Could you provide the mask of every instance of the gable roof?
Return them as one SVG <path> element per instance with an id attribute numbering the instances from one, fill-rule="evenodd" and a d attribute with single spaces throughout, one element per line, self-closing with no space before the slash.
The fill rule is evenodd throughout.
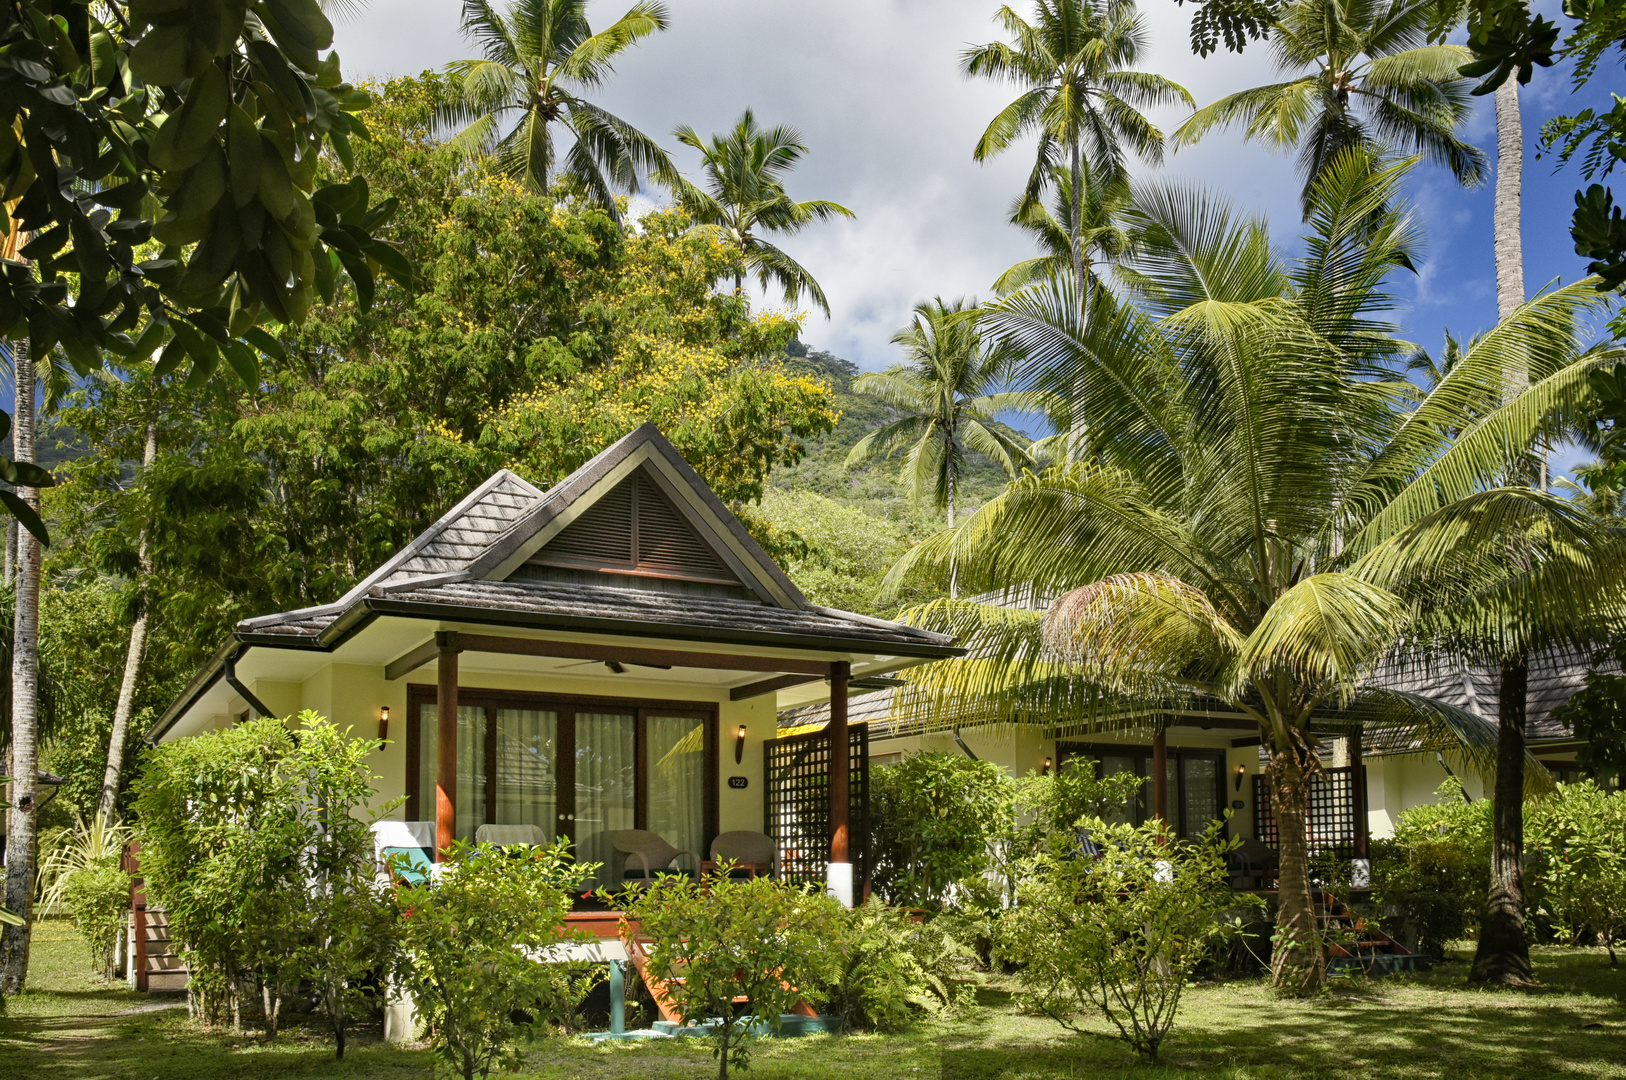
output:
<path id="1" fill-rule="evenodd" d="M 242 620 L 235 636 L 245 644 L 332 649 L 346 630 L 368 617 L 388 614 L 581 631 L 626 632 L 629 626 L 676 638 L 819 648 L 851 645 L 920 657 L 957 653 L 948 636 L 811 604 L 655 426 L 645 423 L 545 492 L 504 469 L 495 474 L 413 541 L 334 603 Z M 726 586 L 720 594 L 683 594 L 638 588 L 640 578 L 669 578 L 680 583 Z M 535 580 L 524 567 L 580 567 L 588 580 Z M 603 554 L 630 522 L 633 533 L 616 560 Z M 642 542 L 636 527 L 642 512 L 654 531 Z"/>

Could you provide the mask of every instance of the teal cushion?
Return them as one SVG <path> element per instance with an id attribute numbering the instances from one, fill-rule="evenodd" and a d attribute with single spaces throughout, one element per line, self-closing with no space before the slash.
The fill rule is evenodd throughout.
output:
<path id="1" fill-rule="evenodd" d="M 387 863 L 393 856 L 400 856 L 394 862 L 394 870 L 400 879 L 413 886 L 417 886 L 428 880 L 434 862 L 432 849 L 423 847 L 386 847 L 381 850 Z"/>

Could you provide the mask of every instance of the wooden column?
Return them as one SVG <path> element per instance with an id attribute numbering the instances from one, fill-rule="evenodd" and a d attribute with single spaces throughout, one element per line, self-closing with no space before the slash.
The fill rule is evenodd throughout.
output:
<path id="1" fill-rule="evenodd" d="M 444 861 L 455 838 L 456 825 L 457 754 L 458 680 L 458 651 L 455 633 L 437 632 L 436 637 L 438 652 L 436 819 L 436 862 Z"/>
<path id="2" fill-rule="evenodd" d="M 1152 769 L 1153 773 L 1153 812 L 1156 817 L 1166 823 L 1168 822 L 1167 755 L 1166 732 L 1161 726 L 1154 734 L 1153 741 Z"/>
<path id="3" fill-rule="evenodd" d="M 1351 771 L 1355 834 L 1354 841 L 1357 858 L 1368 858 L 1369 838 L 1368 815 L 1368 795 L 1363 753 L 1361 729 L 1357 728 L 1348 737 L 1348 748 Z"/>
<path id="4" fill-rule="evenodd" d="M 849 661 L 836 661 L 831 664 L 831 715 L 827 729 L 830 753 L 829 792 L 830 803 L 829 812 L 831 844 L 830 859 L 831 863 L 849 863 L 850 762 L 849 757 L 848 702 Z"/>

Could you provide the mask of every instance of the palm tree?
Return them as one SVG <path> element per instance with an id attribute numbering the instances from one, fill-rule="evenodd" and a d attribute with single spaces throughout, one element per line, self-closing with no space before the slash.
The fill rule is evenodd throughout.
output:
<path id="1" fill-rule="evenodd" d="M 988 309 L 985 318 L 1063 385 L 1088 384 L 1099 452 L 1091 460 L 1025 476 L 958 526 L 918 545 L 892 570 L 888 585 L 956 576 L 967 589 L 1054 599 L 1043 612 L 942 599 L 910 613 L 911 621 L 956 634 L 969 656 L 926 668 L 897 700 L 894 713 L 927 726 L 952 726 L 980 719 L 1130 730 L 1217 714 L 1258 724 L 1280 837 L 1279 943 L 1271 961 L 1279 989 L 1306 994 L 1324 983 L 1324 958 L 1307 871 L 1307 788 L 1319 766 L 1315 731 L 1384 728 L 1458 755 L 1486 774 L 1495 764 L 1496 732 L 1472 712 L 1386 686 L 1373 676 L 1422 631 L 1425 645 L 1444 635 L 1425 616 L 1449 606 L 1467 637 L 1472 590 L 1491 575 L 1511 532 L 1544 531 L 1528 568 L 1503 590 L 1525 604 L 1510 625 L 1559 627 L 1617 613 L 1626 583 L 1626 544 L 1560 500 L 1524 486 L 1496 487 L 1510 459 L 1554 412 L 1576 406 L 1599 359 L 1574 359 L 1574 317 L 1594 300 L 1583 283 L 1536 298 L 1472 344 L 1426 396 L 1390 373 L 1403 349 L 1376 315 L 1391 305 L 1381 283 L 1410 257 L 1412 223 L 1389 207 L 1410 161 L 1378 168 L 1374 152 L 1355 152 L 1334 161 L 1314 189 L 1306 257 L 1291 267 L 1279 262 L 1261 222 L 1240 220 L 1202 193 L 1173 187 L 1142 192 L 1137 204 L 1146 241 L 1130 281 L 1139 308 L 1101 292 L 1087 321 L 1060 283 L 1035 286 Z M 1464 425 L 1460 404 L 1495 399 L 1511 366 L 1529 361 L 1541 375 L 1518 396 Z"/>
<path id="2" fill-rule="evenodd" d="M 1303 204 L 1308 215 L 1315 181 L 1343 149 L 1386 143 L 1445 165 L 1459 182 L 1470 187 L 1483 181 L 1486 164 L 1482 151 L 1456 137 L 1457 127 L 1470 116 L 1469 83 L 1457 70 L 1473 58 L 1465 46 L 1427 43 L 1437 0 L 1291 0 L 1281 10 L 1269 34 L 1279 70 L 1290 78 L 1227 96 L 1196 112 L 1172 136 L 1176 147 L 1192 144 L 1211 130 L 1242 124 L 1245 137 L 1282 149 L 1297 148 Z"/>
<path id="3" fill-rule="evenodd" d="M 1038 203 L 1047 184 L 1053 183 L 1058 163 L 1068 171 L 1071 208 L 1065 219 L 1070 234 L 1074 275 L 1083 280 L 1083 204 L 1088 186 L 1085 161 L 1099 183 L 1110 185 L 1126 172 L 1126 148 L 1153 165 L 1162 161 L 1164 135 L 1139 110 L 1177 102 L 1192 106 L 1195 102 L 1184 88 L 1162 76 L 1133 70 L 1148 39 L 1133 0 L 1035 0 L 1035 21 L 1031 24 L 1006 5 L 994 17 L 1014 40 L 969 48 L 962 56 L 963 72 L 1017 84 L 1023 92 L 992 120 L 974 148 L 975 161 L 988 161 L 1030 132 L 1038 134 L 1037 155 L 1023 197 L 1027 203 Z"/>
<path id="4" fill-rule="evenodd" d="M 613 190 L 639 191 L 639 173 L 670 179 L 674 176 L 668 156 L 656 143 L 623 120 L 580 96 L 601 87 L 612 71 L 615 58 L 635 42 L 667 26 L 666 6 L 652 0 L 638 0 L 617 23 L 594 35 L 585 17 L 586 0 L 515 0 L 505 16 L 487 0 L 463 0 L 462 31 L 480 46 L 485 58 L 455 61 L 446 68 L 453 79 L 454 97 L 437 111 L 436 122 L 459 130 L 452 141 L 469 153 L 493 153 L 502 170 L 544 192 L 558 173 L 577 179 L 595 200 L 616 216 Z M 574 139 L 560 162 L 555 137 L 559 127 Z"/>
<path id="5" fill-rule="evenodd" d="M 749 108 L 727 135 L 712 134 L 709 144 L 688 124 L 673 132 L 682 143 L 701 151 L 705 189 L 683 179 L 674 188 L 678 201 L 698 229 L 717 232 L 736 253 L 734 283 L 736 295 L 742 291 L 745 274 L 754 274 L 765 290 L 770 282 L 782 287 L 786 303 L 794 303 L 805 291 L 828 319 L 830 310 L 825 294 L 810 272 L 759 234 L 763 232 L 794 235 L 813 222 L 855 215 L 837 203 L 821 200 L 796 202 L 784 191 L 784 178 L 808 152 L 798 131 L 783 125 L 768 131 L 758 126 Z"/>
<path id="6" fill-rule="evenodd" d="M 1087 160 L 1081 171 L 1085 191 L 1079 203 L 1080 227 L 1073 229 L 1072 173 L 1066 169 L 1052 166 L 1053 205 L 1048 209 L 1042 201 L 1019 197 L 1012 203 L 1009 221 L 1032 236 L 1043 254 L 1011 266 L 994 283 L 995 292 L 1004 297 L 1031 283 L 1066 272 L 1073 267 L 1073 250 L 1076 245 L 1087 288 L 1094 289 L 1101 285 L 1095 268 L 1098 262 L 1116 262 L 1132 251 L 1134 238 L 1121 220 L 1130 203 L 1130 188 L 1127 178 L 1121 176 L 1098 183 Z"/>
<path id="7" fill-rule="evenodd" d="M 1012 478 L 1028 460 L 1025 446 L 994 421 L 1000 411 L 1031 411 L 1044 407 L 1042 396 L 1029 392 L 990 392 L 1003 378 L 1009 357 L 986 346 L 977 326 L 976 307 L 962 300 L 948 303 L 939 298 L 916 306 L 912 324 L 891 339 L 904 350 L 908 360 L 885 371 L 863 375 L 853 381 L 852 389 L 905 411 L 906 415 L 867 434 L 851 449 L 845 463 L 850 467 L 903 450 L 912 496 L 921 500 L 929 488 L 936 507 L 945 508 L 948 527 L 954 527 L 958 478 L 973 451 L 992 459 Z"/>

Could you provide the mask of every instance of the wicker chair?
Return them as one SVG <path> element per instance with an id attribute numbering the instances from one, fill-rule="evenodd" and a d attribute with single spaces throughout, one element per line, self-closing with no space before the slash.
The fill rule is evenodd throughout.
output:
<path id="1" fill-rule="evenodd" d="M 778 877 L 778 853 L 776 843 L 764 833 L 747 830 L 720 833 L 710 846 L 710 861 L 705 868 L 714 869 L 718 863 L 729 862 L 736 864 L 731 877 L 753 877 L 763 874 Z"/>
<path id="2" fill-rule="evenodd" d="M 692 854 L 676 848 L 656 833 L 647 830 L 631 829 L 611 833 L 611 842 L 614 850 L 625 855 L 621 869 L 621 884 L 651 883 L 660 872 L 667 871 L 679 856 Z"/>

